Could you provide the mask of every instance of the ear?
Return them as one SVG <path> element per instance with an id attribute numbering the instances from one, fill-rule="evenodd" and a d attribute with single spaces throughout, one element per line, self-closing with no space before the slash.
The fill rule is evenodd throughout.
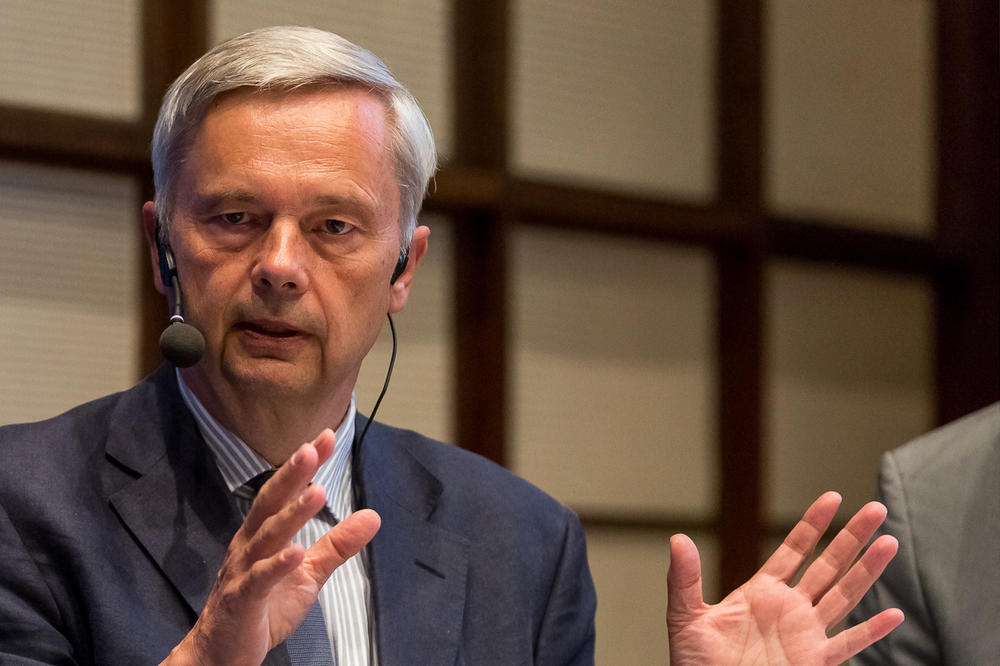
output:
<path id="1" fill-rule="evenodd" d="M 148 200 L 142 207 L 142 213 L 144 234 L 149 248 L 152 268 L 154 285 L 157 291 L 162 294 L 167 295 L 167 289 L 163 282 L 159 265 L 159 255 L 157 246 L 158 220 L 156 215 L 154 203 Z"/>
<path id="2" fill-rule="evenodd" d="M 431 230 L 425 226 L 418 226 L 415 230 L 411 243 L 406 267 L 397 280 L 390 285 L 390 296 L 389 313 L 394 314 L 400 311 L 406 305 L 414 276 L 428 248 L 428 240 Z"/>

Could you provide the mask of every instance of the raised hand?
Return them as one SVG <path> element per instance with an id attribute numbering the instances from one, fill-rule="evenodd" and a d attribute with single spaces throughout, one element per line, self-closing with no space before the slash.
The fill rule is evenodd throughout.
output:
<path id="1" fill-rule="evenodd" d="M 777 550 L 751 579 L 714 606 L 703 603 L 701 569 L 697 548 L 685 534 L 671 537 L 667 618 L 672 666 L 691 664 L 794 664 L 798 666 L 839 664 L 889 633 L 904 620 L 898 608 L 885 610 L 861 624 L 829 637 L 828 633 L 856 605 L 896 553 L 897 541 L 888 534 L 877 539 L 855 563 L 857 556 L 885 518 L 886 508 L 875 501 L 863 507 L 803 574 L 798 584 L 791 584 L 834 517 L 841 500 L 837 493 L 827 492 L 814 502 Z"/>
<path id="2" fill-rule="evenodd" d="M 260 664 L 270 649 L 288 637 L 302 621 L 317 597 L 320 589 L 335 569 L 365 546 L 381 526 L 379 516 L 372 510 L 359 510 L 331 529 L 308 550 L 290 540 L 301 527 L 323 507 L 326 496 L 321 486 L 310 483 L 320 464 L 332 454 L 336 436 L 328 428 L 311 442 L 302 445 L 260 490 L 242 526 L 231 542 L 226 557 L 201 615 L 193 628 L 164 663 Z"/>

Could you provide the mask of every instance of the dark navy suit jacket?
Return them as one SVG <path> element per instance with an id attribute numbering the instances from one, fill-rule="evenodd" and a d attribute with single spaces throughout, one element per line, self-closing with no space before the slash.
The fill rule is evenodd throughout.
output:
<path id="1" fill-rule="evenodd" d="M 130 390 L 88 403 L 46 422 L 0 427 L 0 663 L 153 664 L 166 657 L 195 622 L 241 518 L 178 391 L 171 367 L 165 366 Z M 382 527 L 370 546 L 378 654 L 382 664 L 589 664 L 593 662 L 595 600 L 580 524 L 573 514 L 540 491 L 497 466 L 461 449 L 375 423 L 367 434 L 358 462 L 365 503 L 382 515 Z M 288 663 L 283 645 L 270 652 L 266 664 Z"/>

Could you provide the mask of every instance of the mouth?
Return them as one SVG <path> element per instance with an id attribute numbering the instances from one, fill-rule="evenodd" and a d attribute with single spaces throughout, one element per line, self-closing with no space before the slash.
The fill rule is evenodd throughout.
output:
<path id="1" fill-rule="evenodd" d="M 305 335 L 304 332 L 289 325 L 283 322 L 268 320 L 255 320 L 237 323 L 234 327 L 238 330 L 252 335 L 270 338 L 287 339 Z"/>

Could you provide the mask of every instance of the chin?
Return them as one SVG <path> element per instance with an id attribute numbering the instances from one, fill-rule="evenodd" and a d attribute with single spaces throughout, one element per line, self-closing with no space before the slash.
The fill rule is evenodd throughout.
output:
<path id="1" fill-rule="evenodd" d="M 279 395 L 299 396 L 310 393 L 317 386 L 318 378 L 312 369 L 307 369 L 301 364 L 273 359 L 242 359 L 238 362 L 223 364 L 223 374 L 234 384 L 245 390 L 256 392 L 263 391 Z"/>

